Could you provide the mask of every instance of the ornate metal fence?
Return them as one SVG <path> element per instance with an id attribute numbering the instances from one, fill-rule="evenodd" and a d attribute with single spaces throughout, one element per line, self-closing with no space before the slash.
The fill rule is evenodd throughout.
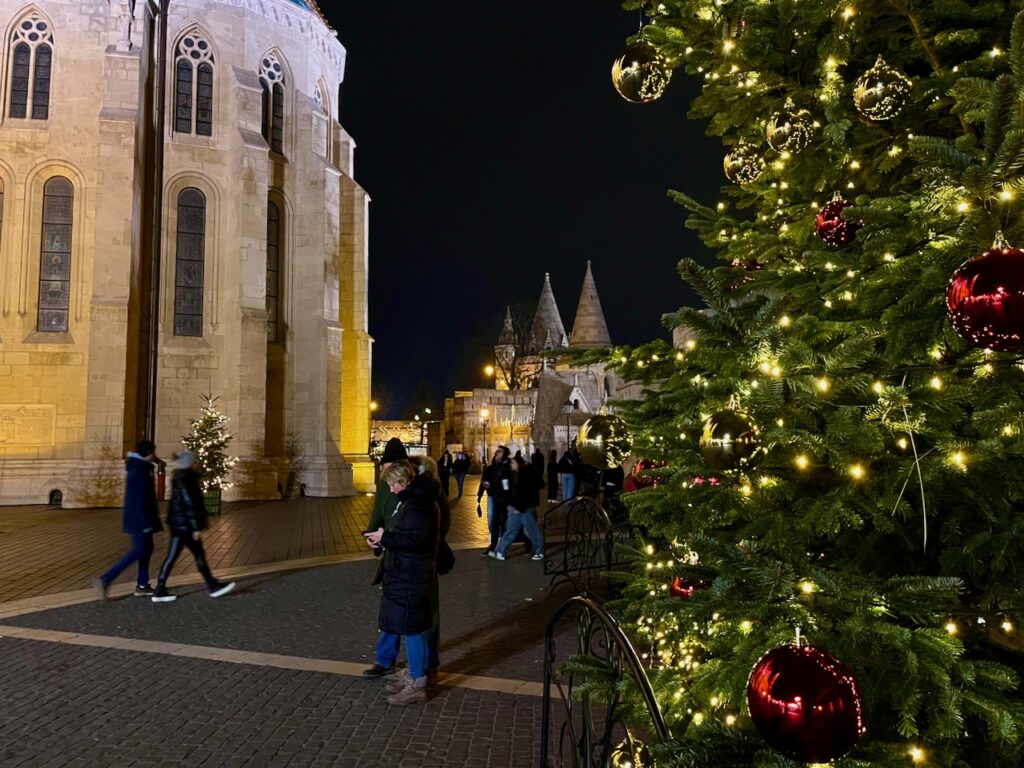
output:
<path id="1" fill-rule="evenodd" d="M 608 768 L 650 762 L 640 736 L 650 735 L 660 740 L 668 739 L 670 735 L 652 689 L 636 652 L 614 618 L 592 599 L 576 595 L 558 608 L 548 625 L 545 640 L 544 683 L 545 692 L 542 713 L 541 768 Z M 598 697 L 588 688 L 580 688 L 574 674 L 561 674 L 558 667 L 571 656 L 586 655 L 590 674 L 600 674 L 615 684 L 604 687 L 612 693 Z M 631 680 L 649 715 L 649 723 L 639 724 L 642 729 L 638 734 L 636 723 L 629 723 L 624 719 L 626 686 L 620 684 L 627 679 Z M 571 616 L 576 618 L 576 640 L 570 652 L 564 634 L 560 639 L 557 630 L 562 619 Z M 563 644 L 563 658 L 559 657 L 558 640 Z"/>
<path id="2" fill-rule="evenodd" d="M 634 544 L 630 528 L 627 523 L 613 523 L 606 511 L 596 499 L 586 496 L 577 496 L 548 510 L 544 518 L 544 526 L 547 554 L 544 564 L 544 574 L 551 577 L 552 586 L 563 580 L 571 584 L 576 593 L 588 594 L 594 576 L 624 564 L 618 544 Z"/>

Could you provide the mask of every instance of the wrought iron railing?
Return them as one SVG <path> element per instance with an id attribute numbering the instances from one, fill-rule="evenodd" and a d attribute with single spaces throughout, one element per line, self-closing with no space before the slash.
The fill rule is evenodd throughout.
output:
<path id="1" fill-rule="evenodd" d="M 575 592 L 583 594 L 591 593 L 593 577 L 625 563 L 620 545 L 633 546 L 631 527 L 625 522 L 613 523 L 605 509 L 597 499 L 587 496 L 576 496 L 549 509 L 543 518 L 547 553 L 544 563 L 544 574 L 551 577 L 552 587 L 563 580 L 571 584 Z"/>
<path id="2" fill-rule="evenodd" d="M 671 736 L 639 657 L 616 620 L 596 602 L 583 596 L 575 596 L 558 608 L 548 625 L 545 638 L 544 683 L 540 765 L 544 768 L 606 768 L 644 763 L 651 764 L 640 736 L 651 736 L 660 741 Z M 587 657 L 590 671 L 610 678 L 614 684 L 605 687 L 606 695 L 595 696 L 591 687 L 580 686 L 575 674 L 560 671 L 566 660 L 578 656 Z M 625 698 L 630 687 L 620 684 L 629 678 L 647 712 L 649 722 L 627 722 L 625 718 Z M 563 646 L 564 658 L 559 657 L 558 641 L 567 646 L 566 638 L 558 634 L 558 624 L 568 615 L 575 615 L 577 637 L 571 651 Z M 557 731 L 557 739 L 551 739 L 553 730 Z"/>

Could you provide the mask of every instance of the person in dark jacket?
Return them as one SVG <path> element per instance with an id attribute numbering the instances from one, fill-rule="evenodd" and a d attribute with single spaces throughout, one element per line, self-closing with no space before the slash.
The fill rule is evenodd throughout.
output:
<path id="1" fill-rule="evenodd" d="M 127 568 L 134 562 L 138 562 L 138 572 L 134 596 L 150 596 L 154 593 L 149 583 L 149 564 L 154 547 L 153 534 L 162 530 L 158 512 L 153 473 L 157 461 L 155 444 L 148 440 L 141 440 L 134 451 L 127 454 L 124 506 L 122 528 L 131 537 L 132 545 L 130 551 L 92 584 L 102 600 L 106 601 L 110 584 Z"/>
<path id="2" fill-rule="evenodd" d="M 470 467 L 470 458 L 468 454 L 460 450 L 453 461 L 452 472 L 456 481 L 458 493 L 457 498 L 461 498 L 463 494 L 464 482 Z"/>
<path id="3" fill-rule="evenodd" d="M 483 471 L 477 494 L 477 516 L 482 516 L 481 500 L 485 491 L 488 495 L 487 506 L 487 521 L 490 538 L 489 546 L 482 556 L 493 556 L 499 539 L 504 530 L 506 515 L 506 503 L 509 484 L 509 449 L 500 444 L 495 450 L 492 461 Z"/>
<path id="4" fill-rule="evenodd" d="M 542 484 L 544 480 L 545 462 L 544 455 L 538 447 L 531 455 L 531 463 Z"/>
<path id="5" fill-rule="evenodd" d="M 513 458 L 511 464 L 511 487 L 507 506 L 508 514 L 506 529 L 498 543 L 494 556 L 497 560 L 506 560 L 509 549 L 521 530 L 525 531 L 533 549 L 532 560 L 544 560 L 544 539 L 536 520 L 536 511 L 539 504 L 541 482 L 532 465 L 521 458 Z"/>
<path id="6" fill-rule="evenodd" d="M 382 477 L 399 500 L 395 513 L 396 521 L 389 531 L 382 528 L 366 534 L 367 545 L 372 548 L 383 547 L 384 567 L 379 622 L 380 633 L 404 637 L 408 664 L 401 689 L 386 699 L 390 705 L 402 705 L 425 702 L 426 698 L 428 645 L 427 638 L 433 622 L 435 596 L 437 592 L 436 558 L 439 541 L 440 517 L 437 504 L 438 485 L 428 476 L 416 474 L 408 463 L 396 463 L 383 472 Z M 376 663 L 381 666 L 394 668 L 394 659 L 377 658 Z"/>
<path id="7" fill-rule="evenodd" d="M 546 467 L 547 473 L 547 492 L 548 502 L 553 504 L 557 502 L 558 490 L 558 480 L 559 474 L 557 452 L 555 449 L 550 449 Z"/>
<path id="8" fill-rule="evenodd" d="M 576 477 L 581 467 L 581 461 L 574 442 L 570 447 L 563 455 L 559 463 L 558 467 L 561 478 L 563 501 L 567 501 L 575 495 L 576 489 Z"/>
<path id="9" fill-rule="evenodd" d="M 235 588 L 236 582 L 223 583 L 217 580 L 209 569 L 201 539 L 207 527 L 207 513 L 199 480 L 200 476 L 194 454 L 186 450 L 176 457 L 176 468 L 172 480 L 172 494 L 167 517 L 167 522 L 171 535 L 168 552 L 160 571 L 156 589 L 152 599 L 155 603 L 175 601 L 178 596 L 168 592 L 166 586 L 169 575 L 183 548 L 187 548 L 192 554 L 197 568 L 206 581 L 210 596 L 216 598 L 227 594 Z"/>
<path id="10" fill-rule="evenodd" d="M 453 463 L 453 458 L 451 452 L 446 448 L 439 460 L 438 465 L 439 478 L 441 489 L 445 498 L 450 497 L 450 478 L 452 473 Z"/>

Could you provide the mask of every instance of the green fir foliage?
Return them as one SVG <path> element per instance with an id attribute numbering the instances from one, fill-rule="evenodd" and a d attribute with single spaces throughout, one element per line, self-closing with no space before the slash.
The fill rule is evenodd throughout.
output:
<path id="1" fill-rule="evenodd" d="M 234 436 L 227 431 L 228 417 L 217 408 L 218 398 L 203 394 L 200 417 L 190 420 L 190 433 L 182 437 L 184 447 L 196 455 L 202 473 L 201 484 L 204 491 L 230 488 L 232 484 L 228 478 L 237 459 L 227 453 L 227 448 Z"/>
<path id="2" fill-rule="evenodd" d="M 667 462 L 656 486 L 627 495 L 632 521 L 645 540 L 622 590 L 623 624 L 643 653 L 673 739 L 655 747 L 659 766 L 795 766 L 760 739 L 746 706 L 749 673 L 762 654 L 801 635 L 852 668 L 864 698 L 867 734 L 836 766 L 980 768 L 1024 766 L 1024 710 L 1021 582 L 1024 572 L 1024 356 L 976 349 L 954 332 L 945 314 L 948 279 L 960 265 L 989 248 L 1000 231 L 1010 244 L 1024 245 L 1024 20 L 1021 0 L 631 0 L 623 5 L 647 16 L 639 37 L 654 44 L 677 72 L 705 83 L 689 113 L 723 141 L 723 155 L 740 140 L 757 146 L 767 164 L 754 183 L 724 186 L 719 200 L 696 200 L 681 191 L 668 194 L 690 213 L 686 223 L 719 256 L 714 268 L 683 257 L 678 272 L 705 303 L 664 317 L 679 343 L 615 349 L 607 359 L 624 377 L 648 384 L 642 400 L 620 404 L 640 455 Z M 737 402 L 759 429 L 762 452 L 750 467 L 710 470 L 698 445 L 707 417 Z M 880 57 L 913 81 L 909 103 L 887 120 L 869 120 L 854 106 L 854 83 Z M 788 99 L 814 116 L 814 138 L 800 151 L 777 153 L 766 143 L 766 126 Z M 863 224 L 850 244 L 831 248 L 815 235 L 816 215 L 835 195 L 850 202 L 843 217 Z M 689 598 L 673 597 L 668 587 L 675 576 L 710 583 Z"/>

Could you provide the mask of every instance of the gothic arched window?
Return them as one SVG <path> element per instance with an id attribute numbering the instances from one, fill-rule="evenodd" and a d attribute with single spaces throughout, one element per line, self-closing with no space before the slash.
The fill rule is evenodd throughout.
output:
<path id="1" fill-rule="evenodd" d="M 37 11 L 33 11 L 16 23 L 10 44 L 10 61 L 9 68 L 10 98 L 8 106 L 8 117 L 13 118 L 48 120 L 53 50 L 53 36 L 50 22 Z"/>
<path id="2" fill-rule="evenodd" d="M 269 201 L 267 219 L 267 237 L 266 298 L 267 320 L 267 341 L 273 343 L 278 341 L 280 324 L 281 264 L 282 225 L 280 209 L 276 203 Z"/>
<path id="3" fill-rule="evenodd" d="M 174 318 L 174 336 L 202 336 L 206 221 L 206 198 L 200 190 L 193 188 L 185 188 L 178 194 L 175 267 Z"/>
<path id="4" fill-rule="evenodd" d="M 214 57 L 211 47 L 198 31 L 190 31 L 179 41 L 175 54 L 175 95 L 174 130 L 178 133 L 193 133 L 204 136 L 212 136 L 213 108 L 213 91 Z"/>
<path id="5" fill-rule="evenodd" d="M 74 187 L 67 178 L 56 176 L 47 180 L 43 188 L 42 227 L 39 280 L 39 292 L 37 318 L 37 330 L 43 332 L 67 332 L 70 294 Z"/>
<path id="6" fill-rule="evenodd" d="M 285 83 L 283 67 L 275 54 L 271 52 L 265 55 L 261 62 L 261 67 L 259 77 L 262 89 L 262 135 L 268 142 L 272 151 L 281 153 L 283 146 L 284 120 L 284 87 Z"/>

